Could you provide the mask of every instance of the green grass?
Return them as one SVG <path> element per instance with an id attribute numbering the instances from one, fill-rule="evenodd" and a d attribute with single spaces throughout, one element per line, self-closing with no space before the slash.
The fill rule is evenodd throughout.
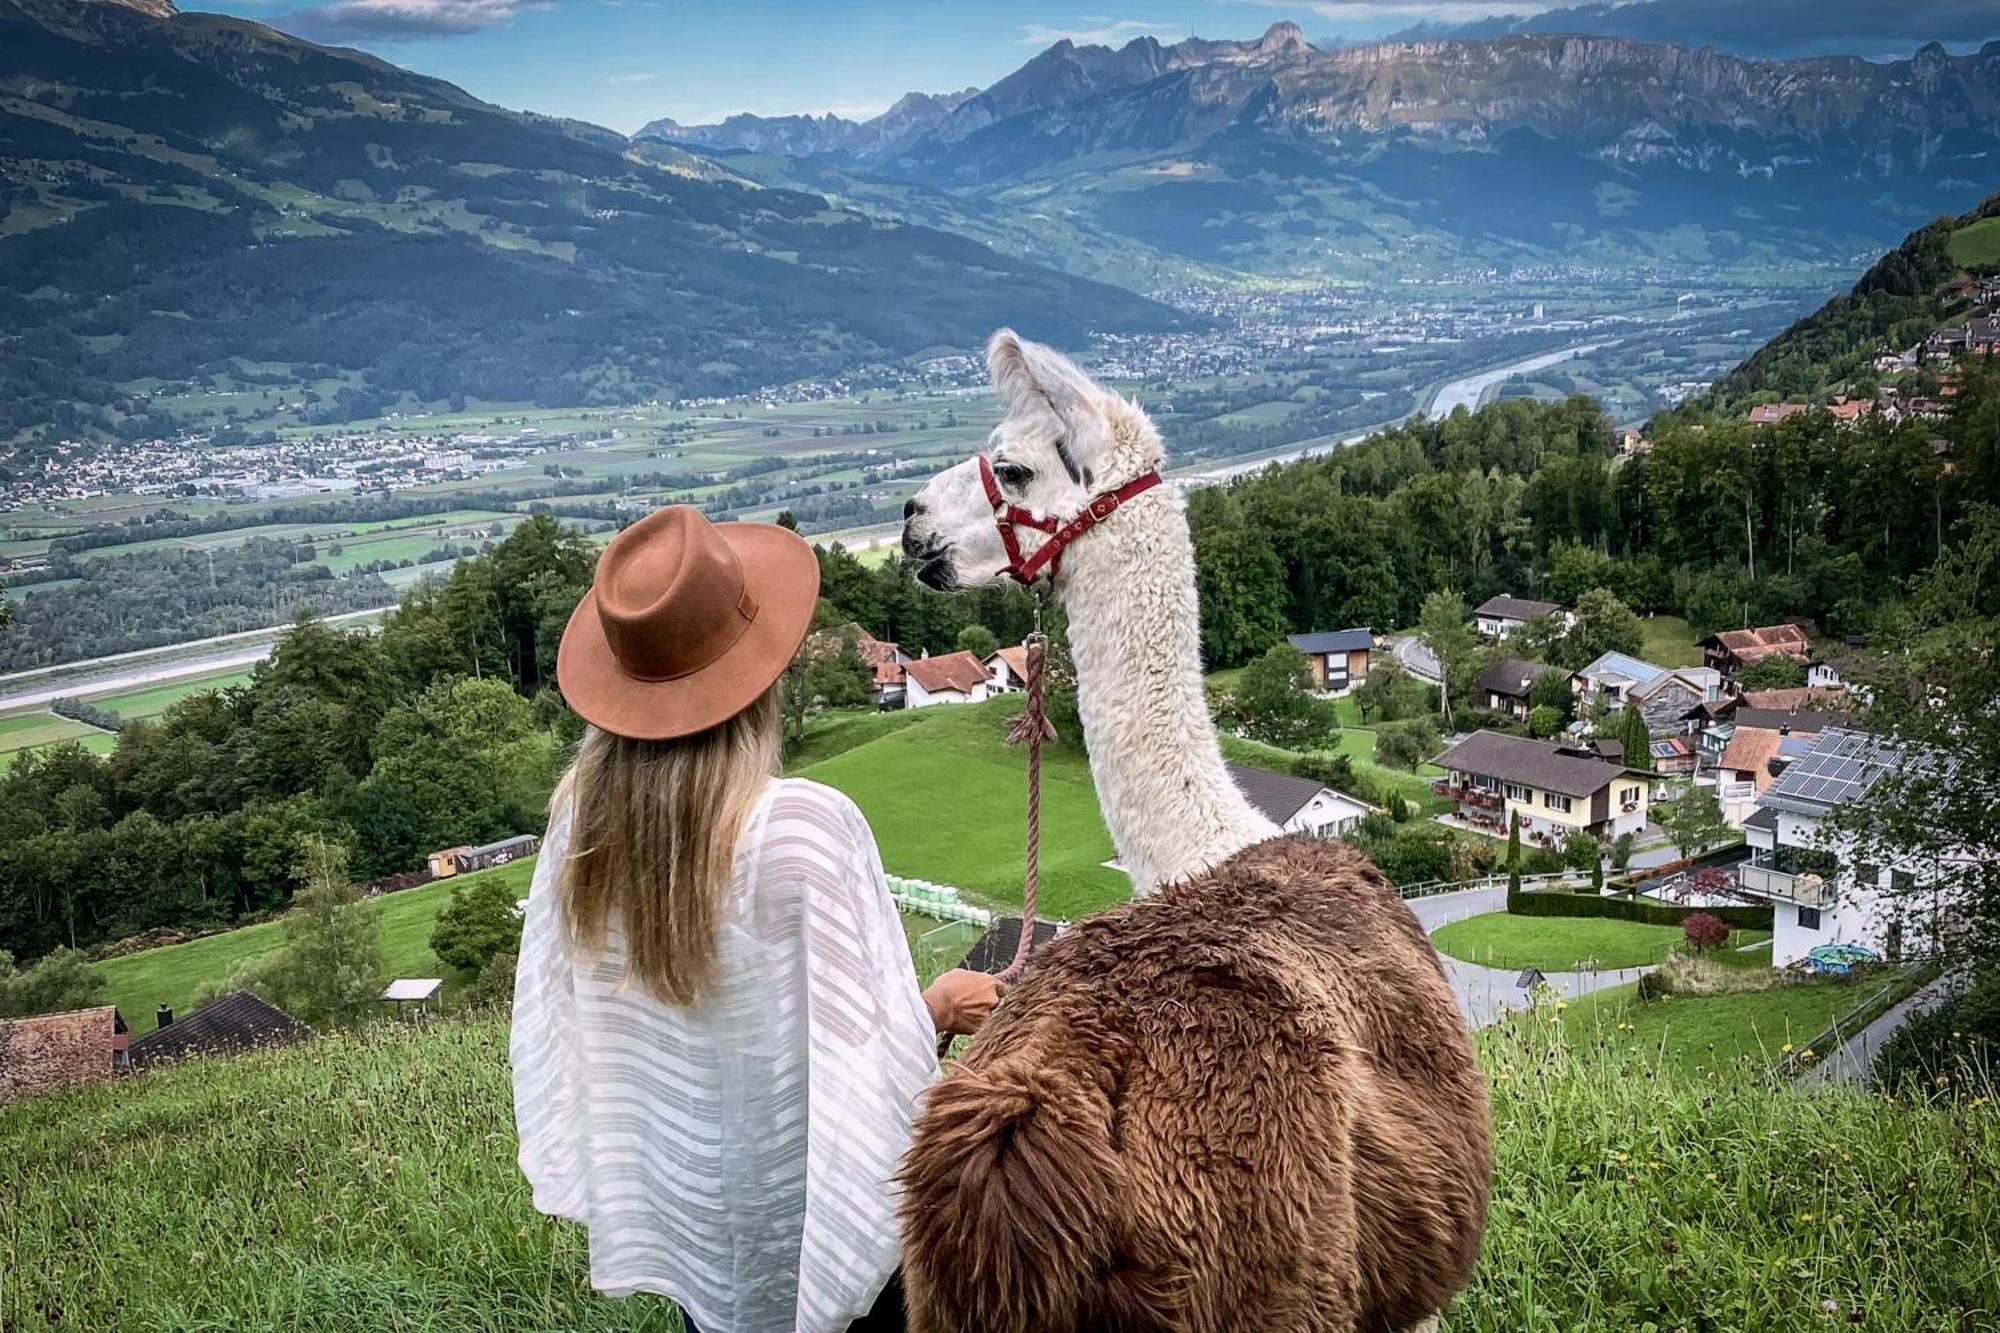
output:
<path id="1" fill-rule="evenodd" d="M 80 740 L 91 753 L 107 753 L 117 740 L 111 733 L 47 712 L 32 712 L 0 717 L 0 773 L 4 773 L 20 755 L 39 747 L 67 740 Z"/>
<path id="2" fill-rule="evenodd" d="M 1989 217 L 1957 229 L 1950 236 L 1947 243 L 1947 253 L 1952 262 L 1964 267 L 1981 267 L 2000 264 L 2000 217 Z"/>
<path id="3" fill-rule="evenodd" d="M 901 709 L 885 712 L 866 708 L 831 711 L 813 720 L 804 739 L 787 745 L 784 763 L 789 771 L 798 771 L 859 746 L 937 717 L 947 710 L 940 708 L 915 710 Z"/>
<path id="4" fill-rule="evenodd" d="M 128 720 L 157 717 L 174 703 L 199 692 L 217 690 L 247 683 L 251 677 L 248 670 L 235 668 L 211 674 L 185 678 L 171 683 L 126 691 L 112 695 L 91 697 L 88 702 Z"/>
<path id="5" fill-rule="evenodd" d="M 1652 965 L 1662 961 L 1685 941 L 1679 926 L 1652 925 L 1605 918 L 1580 918 L 1516 916 L 1498 912 L 1448 924 L 1431 937 L 1438 950 L 1452 957 L 1492 967 L 1513 970 L 1533 966 L 1548 971 L 1569 971 L 1594 958 L 1600 968 L 1609 970 Z M 1769 932 L 1735 932 L 1725 949 L 1770 940 Z"/>
<path id="6" fill-rule="evenodd" d="M 1615 987 L 1568 1003 L 1562 1017 L 1576 1039 L 1600 1038 L 1633 1054 L 1643 1054 L 1686 1074 L 1734 1079 L 1757 1076 L 1785 1054 L 1787 1045 L 1801 1046 L 1866 997 L 1868 984 L 1824 980 L 1780 984 L 1765 990 L 1710 996 L 1668 996 L 1654 1001 L 1639 1001 L 1634 985 Z"/>
<path id="7" fill-rule="evenodd" d="M 1668 615 L 1655 615 L 1641 619 L 1644 637 L 1639 657 L 1656 665 L 1672 668 L 1702 665 L 1703 657 L 1688 622 L 1684 618 Z"/>
<path id="8" fill-rule="evenodd" d="M 282 923 L 273 921 L 108 960 L 95 965 L 107 983 L 101 1002 L 117 1005 L 135 1034 L 153 1030 L 156 1006 L 164 1004 L 184 1014 L 199 991 L 227 976 L 237 966 L 275 951 L 283 944 Z M 430 976 L 446 979 L 449 994 L 462 980 L 430 950 L 429 937 L 436 917 L 449 902 L 452 885 L 462 880 L 452 879 L 382 896 L 367 904 L 381 916 L 385 967 L 389 977 Z M 516 886 L 519 895 L 526 896 L 535 861 L 531 857 L 461 878 L 498 877 Z"/>
<path id="9" fill-rule="evenodd" d="M 997 904 L 1019 904 L 1024 863 L 1025 751 L 1004 744 L 1005 723 L 1023 704 L 1016 694 L 982 704 L 935 708 L 936 719 L 900 729 L 803 768 L 800 775 L 838 788 L 857 802 L 875 832 L 885 865 L 895 873 L 955 885 Z M 1102 865 L 1114 855 L 1081 749 L 1070 743 L 1044 750 L 1040 911 L 1049 918 L 1075 919 L 1129 894 L 1127 877 Z"/>
<path id="10" fill-rule="evenodd" d="M 504 1015 L 480 1015 L 416 1025 L 381 1023 L 362 1035 L 174 1068 L 0 1109 L 0 1324 L 29 1333 L 52 1328 L 475 1332 L 497 1329 L 673 1330 L 671 1307 L 657 1298 L 604 1299 L 590 1292 L 585 1231 L 535 1214 L 516 1166 Z M 1484 1036 L 1481 1057 L 1492 1081 L 1496 1161 L 1493 1204 L 1479 1268 L 1444 1320 L 1449 1333 L 1626 1333 L 1639 1329 L 1894 1333 L 1990 1327 L 1999 1313 L 2000 1115 L 1993 1106 L 1917 1109 L 1867 1095 L 1691 1077 L 1632 1044 L 1580 1033 L 1548 1011 Z"/>

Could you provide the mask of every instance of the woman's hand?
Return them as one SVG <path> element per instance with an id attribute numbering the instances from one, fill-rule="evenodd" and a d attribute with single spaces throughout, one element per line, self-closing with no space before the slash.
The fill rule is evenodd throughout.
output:
<path id="1" fill-rule="evenodd" d="M 972 1035 L 978 1030 L 1000 999 L 1005 987 L 996 975 L 964 969 L 952 969 L 941 974 L 922 994 L 935 1028 L 940 1034 Z"/>

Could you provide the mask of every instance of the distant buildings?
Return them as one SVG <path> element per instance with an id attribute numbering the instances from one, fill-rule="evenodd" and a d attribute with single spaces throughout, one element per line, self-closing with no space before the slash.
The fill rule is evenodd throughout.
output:
<path id="1" fill-rule="evenodd" d="M 1529 619 L 1539 617 L 1557 618 L 1565 629 L 1572 618 L 1560 604 L 1517 597 L 1501 593 L 1486 600 L 1473 613 L 1476 632 L 1482 637 L 1493 639 L 1506 637 L 1521 628 Z"/>
<path id="2" fill-rule="evenodd" d="M 1506 832 L 1512 818 L 1518 815 L 1524 838 L 1552 846 L 1578 831 L 1606 841 L 1644 829 L 1648 807 L 1647 780 L 1620 763 L 1608 762 L 1583 747 L 1573 747 L 1481 730 L 1443 752 L 1434 761 L 1447 775 L 1433 785 L 1434 792 L 1451 800 L 1460 819 L 1496 834 Z"/>
<path id="3" fill-rule="evenodd" d="M 1364 801 L 1311 780 L 1245 765 L 1227 764 L 1231 779 L 1249 802 L 1285 832 L 1325 838 L 1344 836 L 1377 808 Z"/>
<path id="4" fill-rule="evenodd" d="M 906 683 L 905 706 L 915 709 L 939 705 L 980 702 L 988 697 L 990 682 L 986 666 L 969 652 L 961 651 L 906 660 L 903 664 Z"/>
<path id="5" fill-rule="evenodd" d="M 1774 655 L 1789 656 L 1803 664 L 1812 660 L 1812 644 L 1803 627 L 1796 623 L 1788 622 L 1783 624 L 1717 632 L 1700 641 L 1706 665 L 1733 678 L 1746 666 Z"/>
<path id="6" fill-rule="evenodd" d="M 230 1055 L 268 1046 L 288 1044 L 314 1035 L 313 1030 L 251 992 L 239 989 L 215 1000 L 176 1021 L 173 1011 L 162 1008 L 156 1028 L 131 1042 L 130 1060 L 135 1070 L 193 1056 Z"/>
<path id="7" fill-rule="evenodd" d="M 1481 675 L 1478 681 L 1479 696 L 1484 707 L 1489 711 L 1502 714 L 1517 721 L 1525 720 L 1530 712 L 1533 686 L 1542 676 L 1551 674 L 1566 675 L 1560 669 L 1544 663 L 1509 657 L 1499 659 Z"/>
<path id="8" fill-rule="evenodd" d="M 0 1105 L 64 1089 L 106 1080 L 127 1067 L 131 1040 L 126 1022 L 114 1006 L 99 1006 L 68 1012 L 0 1020 Z"/>

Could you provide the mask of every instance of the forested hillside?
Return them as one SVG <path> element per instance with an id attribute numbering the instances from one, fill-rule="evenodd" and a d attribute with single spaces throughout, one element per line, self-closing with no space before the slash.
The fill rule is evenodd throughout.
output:
<path id="1" fill-rule="evenodd" d="M 943 343 L 972 347 L 995 325 L 1013 323 L 1074 345 L 1086 330 L 1171 327 L 1176 317 L 1135 294 L 1058 274 L 947 233 L 868 218 L 802 192 L 762 188 L 688 153 L 636 152 L 609 130 L 510 112 L 360 53 L 316 46 L 255 23 L 207 13 L 158 17 L 121 5 L 65 0 L 0 0 L 0 444 L 23 435 L 171 434 L 150 397 L 247 373 L 351 395 L 349 416 L 371 415 L 402 393 L 562 405 L 732 391 L 849 369 Z"/>
<path id="2" fill-rule="evenodd" d="M 1700 405 L 1734 412 L 1750 401 L 1821 394 L 1866 373 L 1875 351 L 1885 347 L 1899 352 L 1916 344 L 1943 323 L 1972 309 L 1966 290 L 1950 286 L 1964 275 L 2000 272 L 2000 246 L 1966 245 L 1961 238 L 1969 233 L 1975 240 L 2000 227 L 2000 192 L 1958 218 L 1940 218 L 1914 232 L 1870 268 L 1852 288 L 1786 329 L 1713 386 Z"/>

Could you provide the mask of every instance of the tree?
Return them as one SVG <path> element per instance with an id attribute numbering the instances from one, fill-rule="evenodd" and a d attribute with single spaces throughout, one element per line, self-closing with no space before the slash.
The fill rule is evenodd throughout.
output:
<path id="1" fill-rule="evenodd" d="M 1375 756 L 1376 762 L 1413 772 L 1438 754 L 1441 743 L 1436 726 L 1430 718 L 1414 718 L 1385 725 L 1377 731 Z"/>
<path id="2" fill-rule="evenodd" d="M 795 532 L 799 530 L 798 519 L 792 510 L 784 509 L 779 511 L 774 521 L 777 526 Z"/>
<path id="3" fill-rule="evenodd" d="M 1554 736 L 1561 730 L 1564 724 L 1562 713 L 1557 709 L 1545 706 L 1539 706 L 1531 709 L 1527 721 L 1529 735 L 1536 738 L 1546 738 Z"/>
<path id="4" fill-rule="evenodd" d="M 1717 802 L 1704 791 L 1692 789 L 1658 809 L 1657 821 L 1667 834 L 1683 860 L 1689 859 L 1727 834 L 1728 830 Z"/>
<path id="5" fill-rule="evenodd" d="M 76 949 L 58 949 L 26 968 L 17 969 L 10 954 L 0 950 L 0 1017 L 19 1017 L 84 1008 L 99 1002 L 98 997 L 105 984 L 103 977 L 89 965 L 84 954 Z"/>
<path id="6" fill-rule="evenodd" d="M 1353 792 L 1358 784 L 1351 758 L 1346 753 L 1315 751 L 1298 756 L 1291 766 L 1293 774 L 1335 790 Z"/>
<path id="7" fill-rule="evenodd" d="M 1233 697 L 1245 737 L 1283 748 L 1299 750 L 1314 748 L 1324 743 L 1336 729 L 1331 703 L 1312 694 L 1313 677 L 1304 654 L 1287 644 L 1275 645 L 1243 669 Z"/>
<path id="8" fill-rule="evenodd" d="M 1644 633 L 1641 621 L 1618 597 L 1607 589 L 1600 587 L 1591 589 L 1578 598 L 1574 611 L 1575 619 L 1566 633 L 1549 649 L 1549 661 L 1570 671 L 1579 670 L 1606 652 L 1637 654 L 1643 646 Z"/>
<path id="9" fill-rule="evenodd" d="M 1719 947 L 1727 941 L 1730 932 L 1728 926 L 1718 917 L 1706 912 L 1694 912 L 1683 918 L 1682 925 L 1687 944 L 1697 952 L 1703 952 Z"/>
<path id="10" fill-rule="evenodd" d="M 1509 829 L 1506 856 L 1506 864 L 1510 872 L 1518 872 L 1521 858 L 1520 839 L 1520 816 L 1518 810 L 1510 810 L 1509 815 Z"/>
<path id="11" fill-rule="evenodd" d="M 1642 771 L 1649 771 L 1652 767 L 1650 748 L 1652 735 L 1643 715 L 1638 709 L 1627 705 L 1614 719 L 1614 732 L 1622 747 L 1624 765 Z"/>
<path id="12" fill-rule="evenodd" d="M 432 951 L 449 966 L 478 974 L 495 956 L 504 953 L 518 953 L 523 924 L 516 910 L 517 890 L 508 880 L 498 876 L 485 876 L 462 880 L 453 885 L 449 902 L 439 914 L 430 937 Z"/>
<path id="13" fill-rule="evenodd" d="M 1476 640 L 1467 623 L 1467 611 L 1463 600 L 1454 590 L 1446 589 L 1431 594 L 1424 599 L 1417 623 L 1417 638 L 1437 660 L 1443 677 L 1442 702 L 1445 726 L 1453 726 L 1452 702 L 1454 695 L 1462 696 L 1471 688 L 1472 662 Z"/>
<path id="14" fill-rule="evenodd" d="M 1528 700 L 1531 708 L 1553 708 L 1560 713 L 1562 725 L 1566 725 L 1574 718 L 1575 694 L 1569 673 L 1558 669 L 1544 671 L 1536 677 L 1530 686 Z"/>
<path id="15" fill-rule="evenodd" d="M 803 739 L 812 715 L 827 707 L 854 707 L 868 703 L 874 673 L 860 653 L 853 625 L 820 629 L 809 635 L 783 674 L 782 703 L 787 743 L 796 744 Z M 815 620 L 836 618 L 824 604 Z"/>
<path id="16" fill-rule="evenodd" d="M 980 624 L 971 624 L 960 631 L 956 640 L 957 649 L 968 653 L 983 663 L 998 650 L 999 642 L 993 631 Z"/>
<path id="17" fill-rule="evenodd" d="M 1796 688 L 1806 684 L 1805 666 L 1797 659 L 1785 654 L 1773 653 L 1750 664 L 1739 673 L 1739 684 L 1744 691 Z"/>
<path id="18" fill-rule="evenodd" d="M 384 968 L 379 914 L 366 905 L 348 877 L 346 849 L 321 839 L 312 840 L 295 872 L 303 883 L 282 923 L 285 943 L 277 953 L 236 969 L 214 994 L 240 987 L 250 989 L 291 1015 L 315 1026 L 339 1027 L 356 1024 L 374 1013 L 383 984 Z"/>
<path id="19" fill-rule="evenodd" d="M 1418 707 L 1414 680 L 1391 659 L 1374 666 L 1353 693 L 1364 722 L 1372 714 L 1378 721 L 1393 721 L 1408 716 Z"/>

